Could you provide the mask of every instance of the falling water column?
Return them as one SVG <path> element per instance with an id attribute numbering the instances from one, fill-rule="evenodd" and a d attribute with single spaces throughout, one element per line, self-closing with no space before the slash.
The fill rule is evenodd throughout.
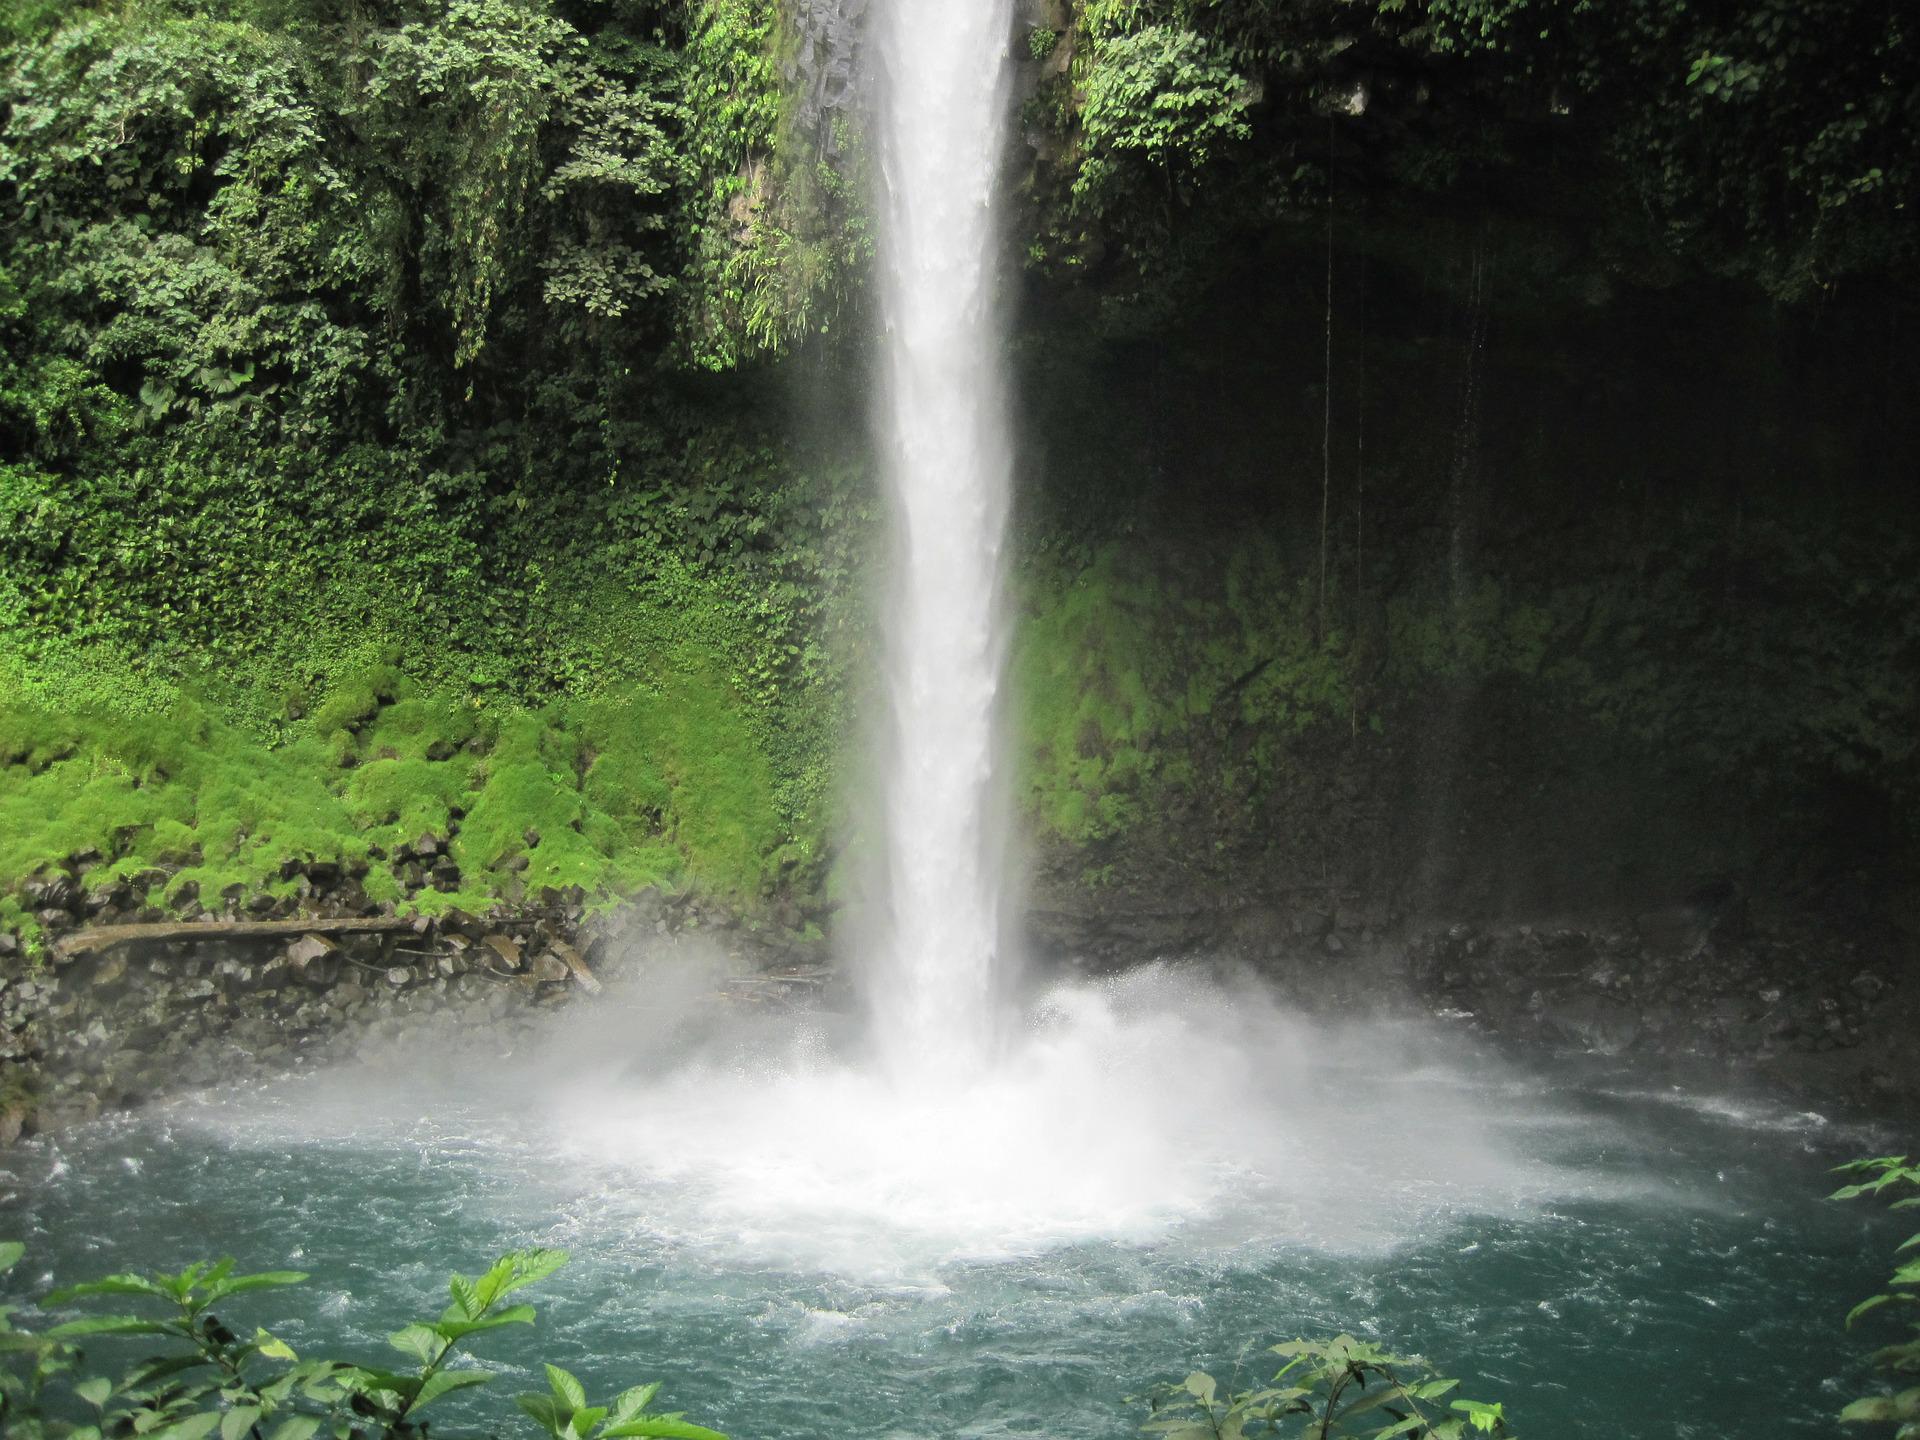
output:
<path id="1" fill-rule="evenodd" d="M 883 431 L 895 526 L 897 575 L 887 624 L 892 735 L 884 807 L 888 916 L 878 955 L 871 956 L 878 1036 L 897 1076 L 945 1079 L 977 1069 L 990 1052 L 995 1016 L 995 972 L 1001 946 L 1002 855 L 995 736 L 1003 654 L 998 598 L 1007 505 L 1009 450 L 996 293 L 998 272 L 994 193 L 1004 146 L 1010 0 L 883 0 L 877 22 L 881 68 L 878 116 L 882 177 L 880 230 L 886 322 Z"/>

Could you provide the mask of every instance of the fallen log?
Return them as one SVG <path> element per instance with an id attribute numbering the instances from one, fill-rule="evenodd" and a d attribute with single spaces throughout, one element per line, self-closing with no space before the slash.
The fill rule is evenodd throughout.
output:
<path id="1" fill-rule="evenodd" d="M 68 959 L 109 949 L 124 943 L 266 939 L 314 934 L 396 933 L 415 929 L 414 919 L 387 916 L 383 917 L 311 917 L 280 920 L 230 920 L 146 923 L 93 927 L 56 939 L 50 947 L 55 959 Z"/>

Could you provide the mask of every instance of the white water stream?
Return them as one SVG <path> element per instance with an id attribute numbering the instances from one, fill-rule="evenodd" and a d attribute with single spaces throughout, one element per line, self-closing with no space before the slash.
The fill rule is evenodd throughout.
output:
<path id="1" fill-rule="evenodd" d="M 996 294 L 998 272 L 994 196 L 1004 140 L 1011 5 L 1005 0 L 893 0 L 877 16 L 881 91 L 878 108 L 887 379 L 883 424 L 898 546 L 896 587 L 889 616 L 889 684 L 892 728 L 884 807 L 887 915 L 869 964 L 877 1040 L 895 1081 L 950 1084 L 980 1072 L 991 1055 L 996 1027 L 996 971 L 1004 949 L 996 723 L 1003 654 L 998 598 L 1010 463 Z"/>

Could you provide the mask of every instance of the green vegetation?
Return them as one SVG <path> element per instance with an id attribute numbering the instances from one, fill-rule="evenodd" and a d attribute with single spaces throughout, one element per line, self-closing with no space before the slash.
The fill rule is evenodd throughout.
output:
<path id="1" fill-rule="evenodd" d="M 875 503 L 864 435 L 872 178 L 855 96 L 831 81 L 861 41 L 825 9 L 737 0 L 26 0 L 0 12 L 0 926 L 35 937 L 24 880 L 96 850 L 90 885 L 131 882 L 153 905 L 297 898 L 296 860 L 337 861 L 384 903 L 469 909 L 543 887 L 697 886 L 742 907 L 825 894 L 856 676 L 870 672 Z M 1031 262 L 1019 355 L 1033 429 L 1063 432 L 1023 491 L 1014 742 L 1025 811 L 1066 875 L 1120 884 L 1131 837 L 1171 825 L 1192 855 L 1259 853 L 1302 778 L 1372 737 L 1400 744 L 1434 693 L 1502 686 L 1548 727 L 1567 715 L 1744 783 L 1862 782 L 1912 810 L 1915 574 L 1909 531 L 1849 514 L 1856 478 L 1904 450 L 1901 279 L 1911 269 L 1915 52 L 1899 9 L 1765 3 L 1730 17 L 1665 2 L 1624 11 L 1510 0 L 1083 1 L 1027 30 L 1023 247 Z M 1882 323 L 1842 385 L 1861 412 L 1793 447 L 1730 401 L 1714 412 L 1728 440 L 1688 441 L 1688 416 L 1643 422 L 1633 375 L 1651 345 L 1743 315 L 1691 362 L 1790 410 L 1815 382 L 1792 373 L 1797 301 L 1837 333 Z M 1567 562 L 1538 559 L 1510 527 L 1443 564 L 1434 539 L 1475 429 L 1591 437 L 1590 403 L 1620 432 L 1649 435 L 1583 470 L 1577 454 L 1507 453 L 1469 510 L 1565 526 Z M 460 875 L 411 890 L 401 849 L 428 832 L 449 843 Z M 1450 393 L 1458 369 L 1495 400 L 1483 426 Z M 1827 515 L 1774 502 L 1792 487 L 1833 492 Z M 1687 303 L 1623 344 L 1636 306 Z M 1485 375 L 1475 368 L 1491 305 L 1505 322 Z M 1654 474 L 1649 453 L 1675 436 L 1695 446 Z"/>
<path id="2" fill-rule="evenodd" d="M 1842 1173 L 1862 1177 L 1838 1190 L 1829 1198 L 1844 1200 L 1864 1196 L 1899 1195 L 1890 1205 L 1895 1210 L 1920 1208 L 1920 1167 L 1908 1164 L 1905 1155 L 1861 1160 L 1839 1168 Z M 1895 1426 L 1895 1440 L 1911 1440 L 1920 1435 L 1920 1386 L 1909 1386 L 1894 1393 L 1871 1396 L 1853 1401 L 1840 1413 L 1840 1420 L 1854 1424 Z M 1887 1306 L 1920 1306 L 1920 1255 L 1897 1266 L 1885 1291 L 1858 1303 L 1847 1316 L 1848 1328 L 1863 1316 Z M 1909 1319 L 1909 1339 L 1880 1348 L 1872 1355 L 1873 1365 L 1898 1386 L 1920 1373 L 1920 1319 Z M 1920 1248 L 1920 1234 L 1916 1234 L 1899 1246 L 1901 1254 Z"/>
<path id="3" fill-rule="evenodd" d="M 568 1260 L 563 1251 L 536 1249 L 508 1253 L 477 1277 L 454 1274 L 449 1285 L 451 1303 L 436 1320 L 412 1321 L 387 1338 L 411 1367 L 399 1371 L 337 1359 L 304 1359 L 263 1327 L 246 1339 L 228 1328 L 213 1309 L 240 1295 L 298 1285 L 309 1277 L 296 1271 L 235 1275 L 232 1260 L 193 1264 L 177 1274 L 122 1274 L 56 1291 L 41 1303 L 50 1308 L 103 1297 L 144 1301 L 147 1313 L 88 1317 L 29 1331 L 13 1323 L 20 1307 L 0 1307 L 6 1365 L 0 1369 L 0 1429 L 23 1440 L 102 1440 L 103 1436 L 139 1435 L 165 1440 L 311 1440 L 318 1434 L 337 1440 L 415 1440 L 448 1430 L 421 1412 L 449 1396 L 493 1381 L 489 1369 L 454 1363 L 479 1336 L 536 1320 L 533 1306 L 503 1301 L 551 1275 Z M 576 1378 L 548 1364 L 549 1393 L 519 1396 L 518 1406 L 556 1440 L 726 1440 L 719 1433 L 653 1407 L 659 1383 L 630 1388 L 604 1406 L 591 1406 Z M 169 1346 L 114 1375 L 95 1371 L 76 1342 L 126 1337 Z M 0 1272 L 18 1263 L 25 1247 L 0 1245 Z"/>
<path id="4" fill-rule="evenodd" d="M 1808 298 L 1845 279 L 1888 275 L 1915 260 L 1911 209 L 1920 177 L 1907 136 L 1920 109 L 1920 56 L 1908 15 L 1842 0 L 1770 0 L 1723 10 L 1667 0 L 1621 8 L 1557 0 L 1260 0 L 1227 6 L 1184 0 L 1082 0 L 1075 5 L 1074 82 L 1029 119 L 1051 123 L 1057 163 L 1036 168 L 1033 189 L 1043 215 L 1033 256 L 1056 281 L 1077 276 L 1117 304 L 1116 314 L 1163 313 L 1216 270 L 1227 247 L 1325 208 L 1328 198 L 1365 199 L 1378 226 L 1458 212 L 1464 205 L 1536 221 L 1601 273 L 1671 276 L 1676 258 L 1757 283 L 1779 297 Z"/>
<path id="5" fill-rule="evenodd" d="M 1259 843 L 1274 807 L 1311 774 L 1337 765 L 1340 754 L 1403 742 L 1433 724 L 1438 700 L 1500 692 L 1522 702 L 1541 723 L 1610 736 L 1630 751 L 1781 796 L 1846 777 L 1899 786 L 1920 744 L 1907 721 L 1917 690 L 1897 658 L 1920 642 L 1920 612 L 1905 544 L 1856 543 L 1832 532 L 1753 527 L 1730 556 L 1725 530 L 1707 520 L 1627 550 L 1635 580 L 1622 581 L 1619 549 L 1586 563 L 1482 568 L 1457 592 L 1440 554 L 1425 561 L 1400 554 L 1393 594 L 1360 606 L 1343 575 L 1322 631 L 1314 566 L 1274 538 L 1118 540 L 1030 561 L 1021 576 L 1022 614 L 1012 660 L 1020 795 L 1037 830 L 1082 856 L 1084 878 L 1099 883 L 1138 829 L 1165 829 L 1175 816 L 1224 847 Z M 1729 577 L 1765 575 L 1767 601 L 1724 613 Z"/>
<path id="6" fill-rule="evenodd" d="M 88 1317 L 31 1329 L 18 1324 L 21 1306 L 0 1306 L 0 1427 L 24 1440 L 95 1440 L 129 1433 L 164 1440 L 312 1440 L 317 1434 L 344 1440 L 413 1440 L 449 1429 L 421 1413 L 446 1397 L 493 1381 L 493 1370 L 456 1363 L 476 1339 L 509 1326 L 534 1324 L 534 1307 L 507 1298 L 555 1273 L 568 1259 L 562 1251 L 535 1249 L 508 1253 L 475 1278 L 455 1274 L 448 1285 L 451 1303 L 436 1320 L 414 1320 L 387 1337 L 411 1368 L 397 1371 L 340 1359 L 303 1359 L 265 1327 L 244 1338 L 224 1324 L 214 1308 L 238 1296 L 300 1285 L 309 1277 L 296 1271 L 235 1275 L 232 1260 L 191 1265 L 177 1274 L 121 1274 L 55 1291 L 40 1303 L 47 1310 L 101 1297 L 142 1301 L 150 1312 Z M 1228 1395 L 1204 1372 L 1153 1392 L 1149 1432 L 1180 1440 L 1272 1433 L 1382 1440 L 1395 1436 L 1457 1440 L 1471 1432 L 1507 1436 L 1502 1406 L 1452 1398 L 1459 1382 L 1435 1376 L 1425 1362 L 1397 1357 L 1368 1342 L 1344 1335 L 1323 1343 L 1301 1340 L 1271 1347 L 1285 1362 L 1269 1386 Z M 592 1405 L 578 1379 L 547 1364 L 548 1392 L 517 1396 L 518 1407 L 552 1440 L 726 1440 L 678 1413 L 654 1411 L 658 1383 L 631 1388 L 604 1406 Z M 130 1366 L 118 1377 L 95 1370 L 78 1343 L 131 1337 L 171 1346 Z M 20 1261 L 24 1246 L 0 1245 L 0 1274 Z"/>
<path id="7" fill-rule="evenodd" d="M 816 861 L 819 853 L 781 830 L 771 765 L 727 680 L 690 658 L 671 670 L 658 692 L 621 688 L 537 712 L 479 710 L 467 698 L 423 692 L 396 669 L 379 668 L 328 695 L 309 719 L 289 722 L 273 745 L 182 695 L 168 712 L 127 715 L 8 707 L 0 712 L 0 875 L 30 876 L 52 857 L 96 856 L 84 883 L 98 894 L 138 885 L 152 904 L 238 905 L 256 896 L 298 898 L 306 863 L 330 861 L 361 877 L 367 896 L 413 911 L 486 911 L 500 899 L 573 886 L 604 899 L 652 886 L 676 890 L 694 876 L 710 894 L 752 908 L 783 874 Z M 429 889 L 409 847 L 425 835 L 449 852 L 458 875 L 435 872 Z M 18 897 L 0 899 L 0 923 L 34 935 L 36 925 Z"/>
<path id="8" fill-rule="evenodd" d="M 780 57 L 793 41 L 765 8 L 741 4 L 222 0 L 9 8 L 0 44 L 0 740 L 0 924 L 33 933 L 17 884 L 43 867 L 98 851 L 97 885 L 165 871 L 153 902 L 292 892 L 286 865 L 307 856 L 362 868 L 372 899 L 403 900 L 385 852 L 427 831 L 451 840 L 461 879 L 405 903 L 478 909 L 522 888 L 693 885 L 742 904 L 817 883 L 843 714 L 840 677 L 864 645 L 850 558 L 867 543 L 865 477 L 833 447 L 794 448 L 755 379 L 705 380 L 829 323 L 817 296 L 847 288 L 833 267 L 860 249 L 852 185 L 827 179 L 787 102 Z M 834 242 L 802 268 L 788 243 L 817 247 Z"/>
<path id="9" fill-rule="evenodd" d="M 1256 1434 L 1293 1435 L 1306 1440 L 1391 1440 L 1402 1435 L 1418 1440 L 1461 1440 L 1470 1433 L 1509 1436 L 1502 1405 L 1452 1397 L 1460 1382 L 1435 1375 L 1424 1361 L 1394 1356 L 1373 1343 L 1343 1335 L 1328 1341 L 1297 1340 L 1268 1347 L 1285 1362 L 1266 1386 L 1235 1393 L 1223 1392 L 1212 1375 L 1195 1371 L 1180 1384 L 1163 1386 L 1148 1398 L 1156 1416 L 1143 1428 L 1172 1440 L 1236 1440 Z"/>
<path id="10" fill-rule="evenodd" d="M 1078 845 L 1113 837 L 1141 818 L 1163 815 L 1182 798 L 1199 799 L 1226 812 L 1238 802 L 1251 811 L 1288 760 L 1287 743 L 1312 726 L 1348 717 L 1351 667 L 1343 636 L 1313 640 L 1311 591 L 1304 576 L 1289 576 L 1279 548 L 1256 537 L 1233 548 L 1225 558 L 1111 543 L 1091 552 L 1032 567 L 1024 587 L 1026 605 L 1011 668 L 1019 705 L 1021 788 L 1031 814 L 1052 835 Z"/>

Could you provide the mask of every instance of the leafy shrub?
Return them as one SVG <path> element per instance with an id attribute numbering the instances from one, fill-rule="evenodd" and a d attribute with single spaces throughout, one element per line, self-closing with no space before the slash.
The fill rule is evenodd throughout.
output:
<path id="1" fill-rule="evenodd" d="M 1863 1177 L 1835 1192 L 1830 1198 L 1844 1200 L 1861 1196 L 1920 1191 L 1920 1168 L 1900 1156 L 1860 1160 L 1839 1168 L 1840 1172 Z M 1838 1418 L 1851 1424 L 1897 1424 L 1896 1440 L 1916 1440 L 1920 1435 L 1920 1385 L 1891 1394 L 1860 1398 L 1845 1407 Z M 1909 1259 L 1896 1268 L 1886 1290 L 1857 1304 L 1846 1318 L 1849 1329 L 1860 1317 L 1889 1305 L 1920 1306 L 1920 1258 Z M 1920 1318 L 1909 1322 L 1910 1339 L 1880 1348 L 1872 1357 L 1875 1367 L 1891 1377 L 1912 1377 L 1920 1373 Z M 1892 1209 L 1920 1209 L 1920 1193 L 1908 1193 L 1892 1201 Z M 1898 1247 L 1901 1253 L 1920 1247 L 1919 1232 Z"/>
<path id="2" fill-rule="evenodd" d="M 1251 136 L 1248 115 L 1255 91 L 1222 50 L 1196 31 L 1170 26 L 1153 26 L 1101 40 L 1088 76 L 1081 116 L 1086 152 L 1074 186 L 1075 199 L 1099 207 L 1151 181 L 1139 168 L 1183 181 L 1196 176 L 1224 149 Z"/>
<path id="3" fill-rule="evenodd" d="M 505 1254 L 479 1277 L 451 1276 L 449 1305 L 436 1320 L 410 1322 L 387 1337 L 391 1347 L 412 1363 L 400 1371 L 335 1359 L 303 1359 L 263 1327 L 245 1339 L 222 1324 L 213 1307 L 242 1294 L 297 1285 L 308 1277 L 296 1271 L 235 1275 L 232 1260 L 194 1264 L 175 1274 L 119 1274 L 52 1293 L 44 1305 L 109 1297 L 145 1302 L 147 1313 L 89 1317 L 35 1331 L 14 1326 L 19 1307 L 0 1307 L 0 1431 L 25 1440 L 90 1440 L 135 1435 L 154 1440 L 272 1440 L 425 1440 L 428 1424 L 421 1412 L 450 1394 L 491 1382 L 492 1371 L 454 1363 L 475 1339 L 505 1326 L 534 1323 L 533 1306 L 503 1303 L 514 1293 L 548 1277 L 567 1261 L 563 1250 L 531 1249 Z M 626 1437 L 659 1437 L 663 1440 L 726 1440 L 719 1433 L 653 1407 L 658 1383 L 628 1389 L 605 1406 L 590 1405 L 581 1383 L 564 1370 L 547 1365 L 548 1393 L 518 1396 L 518 1405 L 554 1440 L 622 1440 Z M 93 1371 L 76 1343 L 96 1337 L 148 1337 L 168 1348 L 136 1362 L 118 1377 Z M 17 1264 L 25 1249 L 16 1242 L 0 1246 L 0 1272 Z M 61 1418 L 84 1410 L 95 1416 L 90 1423 Z"/>
<path id="4" fill-rule="evenodd" d="M 1342 1335 L 1327 1341 L 1295 1340 L 1269 1348 L 1285 1362 L 1266 1387 L 1223 1394 L 1213 1376 L 1197 1371 L 1178 1384 L 1163 1385 L 1147 1397 L 1155 1415 L 1143 1428 L 1172 1440 L 1237 1440 L 1252 1434 L 1293 1435 L 1321 1440 L 1345 1437 L 1349 1440 L 1459 1440 L 1470 1432 L 1509 1437 L 1502 1405 L 1449 1397 L 1460 1382 L 1438 1376 L 1420 1359 L 1394 1356 L 1373 1343 Z"/>

